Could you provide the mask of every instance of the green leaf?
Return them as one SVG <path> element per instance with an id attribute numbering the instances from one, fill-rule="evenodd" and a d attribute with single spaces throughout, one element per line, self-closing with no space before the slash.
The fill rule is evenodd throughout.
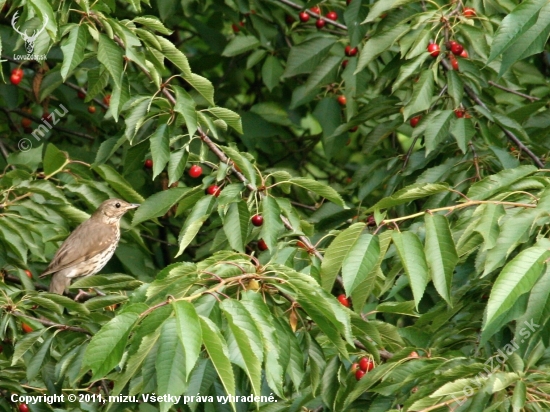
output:
<path id="1" fill-rule="evenodd" d="M 150 145 L 153 163 L 153 180 L 165 169 L 170 157 L 170 145 L 168 131 L 168 127 L 166 123 L 160 123 L 154 133 L 150 137 Z"/>
<path id="2" fill-rule="evenodd" d="M 184 301 L 176 301 L 172 303 L 176 317 L 177 323 L 177 332 L 185 353 L 186 376 L 188 379 L 200 355 L 202 342 L 202 333 L 199 318 L 195 310 L 195 308 L 191 303 Z"/>
<path id="3" fill-rule="evenodd" d="M 350 249 L 357 241 L 365 227 L 365 224 L 361 223 L 355 223 L 343 231 L 334 239 L 326 250 L 324 258 L 321 264 L 321 284 L 324 290 L 331 290 L 345 258 L 347 253 Z"/>
<path id="4" fill-rule="evenodd" d="M 197 126 L 198 122 L 195 107 L 195 103 L 192 97 L 182 88 L 177 86 L 173 86 L 174 90 L 176 94 L 176 103 L 173 110 L 182 115 L 185 121 L 190 137 L 194 136 L 197 130 Z"/>
<path id="5" fill-rule="evenodd" d="M 280 79 L 284 72 L 284 69 L 277 57 L 269 55 L 266 59 L 262 67 L 262 79 L 264 83 L 270 92 L 280 83 Z"/>
<path id="6" fill-rule="evenodd" d="M 404 268 L 405 272 L 409 278 L 409 282 L 413 293 L 415 304 L 417 309 L 425 291 L 427 285 L 430 279 L 426 257 L 422 243 L 416 234 L 410 231 L 402 232 L 393 231 L 392 236 L 392 240 L 395 245 Z"/>
<path id="7" fill-rule="evenodd" d="M 435 85 L 433 70 L 425 70 L 420 75 L 418 82 L 413 87 L 412 97 L 405 107 L 403 113 L 404 118 L 407 119 L 412 115 L 426 110 L 430 107 L 432 101 Z"/>
<path id="8" fill-rule="evenodd" d="M 312 72 L 325 57 L 327 53 L 336 42 L 337 38 L 333 36 L 320 35 L 311 38 L 302 42 L 298 45 L 292 47 L 289 54 L 285 71 L 282 77 L 292 77 L 300 74 Z"/>
<path id="9" fill-rule="evenodd" d="M 239 252 L 244 253 L 245 251 L 245 244 L 247 239 L 250 223 L 250 215 L 245 201 L 242 200 L 229 205 L 227 213 L 224 218 L 224 223 L 223 228 L 231 247 Z"/>
<path id="10" fill-rule="evenodd" d="M 520 296 L 530 291 L 539 278 L 543 270 L 545 264 L 545 260 L 550 256 L 550 251 L 536 245 L 521 252 L 511 261 L 504 267 L 494 283 L 487 306 L 486 317 L 484 323 L 483 330 L 487 330 L 496 319 L 511 308 Z"/>
<path id="11" fill-rule="evenodd" d="M 485 200 L 506 189 L 512 184 L 536 172 L 537 170 L 536 166 L 527 165 L 523 165 L 513 169 L 506 169 L 496 174 L 488 176 L 482 180 L 473 184 L 468 191 L 467 196 L 469 199 L 476 200 Z"/>
<path id="12" fill-rule="evenodd" d="M 207 110 L 220 119 L 224 120 L 227 124 L 241 134 L 243 133 L 241 118 L 239 115 L 231 110 L 220 107 L 214 107 Z"/>
<path id="13" fill-rule="evenodd" d="M 495 34 L 494 39 L 491 45 L 491 51 L 488 62 L 493 60 L 512 45 L 518 38 L 534 24 L 541 8 L 548 3 L 546 0 L 527 0 L 522 2 L 512 10 L 513 11 L 505 16 Z"/>
<path id="14" fill-rule="evenodd" d="M 429 183 L 418 183 L 406 187 L 398 191 L 392 196 L 382 199 L 372 206 L 366 211 L 368 213 L 377 210 L 386 209 L 410 202 L 417 199 L 426 198 L 435 194 L 450 190 L 446 184 L 439 183 L 435 184 Z"/>
<path id="15" fill-rule="evenodd" d="M 171 185 L 179 180 L 183 174 L 188 158 L 188 153 L 184 148 L 179 150 L 171 152 L 169 161 L 168 165 L 168 169 L 169 185 Z"/>
<path id="16" fill-rule="evenodd" d="M 178 336 L 178 331 L 177 320 L 172 317 L 166 320 L 162 325 L 155 367 L 156 371 L 157 389 L 157 395 L 169 395 L 178 396 L 184 393 L 187 387 L 185 358 L 182 343 Z M 160 412 L 167 412 L 174 402 L 160 402 Z"/>
<path id="17" fill-rule="evenodd" d="M 121 360 L 128 338 L 129 334 L 138 318 L 138 313 L 127 312 L 118 315 L 106 324 L 94 335 L 86 349 L 82 366 L 83 370 L 92 369 L 92 380 L 96 380 L 102 378 L 116 366 Z"/>
<path id="18" fill-rule="evenodd" d="M 362 233 L 351 247 L 344 259 L 342 265 L 342 275 L 344 287 L 347 295 L 350 296 L 356 287 L 365 280 L 377 262 L 379 256 L 380 250 L 378 237 L 368 233 Z"/>
<path id="19" fill-rule="evenodd" d="M 239 168 L 241 172 L 252 185 L 256 186 L 256 171 L 254 167 L 250 161 L 237 150 L 232 147 L 224 146 L 222 148 L 225 153 Z"/>
<path id="20" fill-rule="evenodd" d="M 134 190 L 132 186 L 112 167 L 108 165 L 104 164 L 102 165 L 92 166 L 95 171 L 117 192 L 122 196 L 122 198 L 129 202 L 136 203 L 141 203 L 145 200 L 138 192 Z"/>
<path id="21" fill-rule="evenodd" d="M 47 330 L 48 329 L 38 329 L 27 334 L 18 341 L 17 342 L 14 349 L 11 361 L 11 366 L 16 365 L 19 360 L 28 352 Z"/>
<path id="22" fill-rule="evenodd" d="M 491 204 L 482 205 L 483 211 L 481 217 L 475 226 L 474 231 L 478 232 L 484 238 L 484 249 L 492 249 L 495 245 L 499 236 L 500 229 L 499 228 L 499 221 L 501 217 L 505 215 L 504 207 L 501 205 L 490 203 Z"/>
<path id="23" fill-rule="evenodd" d="M 130 87 L 128 78 L 126 76 L 122 76 L 121 85 L 120 87 L 114 86 L 113 89 L 110 102 L 109 109 L 114 120 L 118 123 L 118 118 L 121 111 L 124 106 L 130 97 Z"/>
<path id="24" fill-rule="evenodd" d="M 261 228 L 260 234 L 260 238 L 264 240 L 267 245 L 269 250 L 276 250 L 278 235 L 283 231 L 284 227 L 280 217 L 281 211 L 276 200 L 269 196 L 265 196 L 261 201 L 262 215 L 264 222 Z"/>
<path id="25" fill-rule="evenodd" d="M 187 57 L 178 49 L 167 39 L 161 36 L 156 37 L 162 47 L 162 51 L 163 55 L 167 58 L 182 71 L 182 76 L 187 80 L 192 74 L 191 69 L 188 62 Z"/>
<path id="26" fill-rule="evenodd" d="M 253 319 L 241 303 L 235 300 L 227 299 L 222 302 L 220 306 L 228 322 L 229 327 L 233 334 L 243 360 L 243 367 L 251 383 L 252 391 L 256 396 L 260 395 L 261 389 L 262 371 L 261 366 L 263 359 L 263 347 L 260 335 Z"/>
<path id="27" fill-rule="evenodd" d="M 201 325 L 201 329 L 203 333 L 203 343 L 208 354 L 216 370 L 225 390 L 228 395 L 236 395 L 235 382 L 235 378 L 231 364 L 229 360 L 229 351 L 225 340 L 216 325 L 209 319 L 201 316 L 200 319 Z M 236 411 L 235 403 L 230 401 L 233 410 Z"/>
<path id="28" fill-rule="evenodd" d="M 299 177 L 289 179 L 289 183 L 299 186 L 316 194 L 342 207 L 346 207 L 344 201 L 337 191 L 331 187 L 318 181 L 312 179 Z"/>
<path id="29" fill-rule="evenodd" d="M 125 120 L 126 129 L 124 134 L 131 143 L 136 134 L 138 130 L 144 122 L 146 114 L 148 113 L 150 100 L 148 97 L 141 97 L 133 101 L 131 107 L 126 115 Z"/>
<path id="30" fill-rule="evenodd" d="M 454 120 L 451 129 L 451 133 L 454 137 L 459 147 L 463 153 L 467 153 L 467 145 L 474 136 L 476 131 L 472 122 L 470 118 L 458 118 Z"/>
<path id="31" fill-rule="evenodd" d="M 47 147 L 44 157 L 43 164 L 44 173 L 48 176 L 52 176 L 59 172 L 64 168 L 68 161 L 66 154 L 58 149 L 58 148 L 51 143 Z"/>
<path id="32" fill-rule="evenodd" d="M 46 15 L 48 19 L 46 26 L 46 30 L 50 33 L 52 38 L 56 37 L 58 32 L 58 28 L 57 23 L 56 16 L 53 11 L 52 6 L 49 1 L 43 0 L 30 0 L 28 4 L 29 4 L 33 7 L 34 11 L 40 18 L 44 23 L 46 20 Z"/>
<path id="33" fill-rule="evenodd" d="M 88 29 L 83 25 L 76 25 L 71 29 L 68 40 L 62 44 L 61 47 L 64 57 L 61 68 L 60 73 L 64 81 L 66 81 L 68 77 L 79 64 L 83 61 L 84 53 L 88 40 Z"/>
<path id="34" fill-rule="evenodd" d="M 27 380 L 32 381 L 40 372 L 42 368 L 47 356 L 49 356 L 50 348 L 53 340 L 56 334 L 53 334 L 43 341 L 38 348 L 37 352 L 32 357 L 28 363 L 26 372 L 26 376 Z"/>
<path id="35" fill-rule="evenodd" d="M 170 208 L 180 201 L 185 196 L 190 192 L 191 188 L 183 187 L 170 188 L 170 189 L 158 192 L 146 199 L 136 211 L 132 222 L 132 226 L 135 226 L 142 222 L 162 216 L 166 214 Z"/>
<path id="36" fill-rule="evenodd" d="M 413 1 L 414 0 L 387 0 L 373 3 L 365 20 L 363 23 L 368 23 L 373 21 L 379 17 L 385 12 L 394 8 L 402 6 Z"/>
<path id="37" fill-rule="evenodd" d="M 234 37 L 227 45 L 223 51 L 221 56 L 232 57 L 255 49 L 261 44 L 256 37 L 251 35 L 240 35 Z"/>
<path id="38" fill-rule="evenodd" d="M 457 71 L 449 70 L 447 72 L 447 76 L 448 94 L 453 98 L 454 106 L 457 108 L 461 106 L 464 92 L 464 86 L 462 81 Z"/>
<path id="39" fill-rule="evenodd" d="M 205 196 L 196 203 L 181 229 L 178 239 L 179 249 L 175 257 L 181 255 L 185 249 L 192 241 L 204 223 L 211 213 L 216 202 L 215 196 Z"/>
<path id="40" fill-rule="evenodd" d="M 407 32 L 411 29 L 409 25 L 395 25 L 380 33 L 375 34 L 374 36 L 366 41 L 365 45 L 361 51 L 358 61 L 356 70 L 353 74 L 357 74 L 361 71 L 371 62 L 382 53 L 386 51 Z M 427 70 L 423 73 L 430 72 L 430 70 Z"/>
<path id="41" fill-rule="evenodd" d="M 110 38 L 103 34 L 100 33 L 97 57 L 100 62 L 104 65 L 111 76 L 117 87 L 122 87 L 121 78 L 123 70 L 123 52 Z"/>
<path id="42" fill-rule="evenodd" d="M 425 254 L 430 257 L 427 261 L 431 278 L 437 291 L 444 300 L 450 305 L 452 305 L 451 298 L 451 290 L 453 274 L 458 258 L 456 250 L 449 226 L 446 217 L 441 215 L 434 215 L 426 214 L 425 219 L 426 229 Z"/>
<path id="43" fill-rule="evenodd" d="M 134 17 L 133 22 L 143 25 L 151 30 L 156 31 L 162 34 L 167 35 L 172 35 L 173 31 L 165 27 L 163 23 L 159 20 L 157 16 L 151 15 L 146 15 L 142 16 Z"/>
<path id="44" fill-rule="evenodd" d="M 426 128 L 424 134 L 425 140 L 426 154 L 428 154 L 432 151 L 436 149 L 438 145 L 444 141 L 449 135 L 449 129 L 451 124 L 451 120 L 454 116 L 453 110 L 443 110 L 438 113 L 429 123 Z"/>
<path id="45" fill-rule="evenodd" d="M 207 78 L 200 76 L 196 74 L 191 74 L 189 77 L 185 77 L 185 80 L 205 99 L 207 103 L 213 106 L 214 104 L 214 88 L 211 82 Z"/>
<path id="46" fill-rule="evenodd" d="M 334 80 L 339 69 L 341 64 L 341 57 L 329 55 L 314 69 L 308 78 L 305 84 L 305 93 L 308 94 L 330 83 Z"/>

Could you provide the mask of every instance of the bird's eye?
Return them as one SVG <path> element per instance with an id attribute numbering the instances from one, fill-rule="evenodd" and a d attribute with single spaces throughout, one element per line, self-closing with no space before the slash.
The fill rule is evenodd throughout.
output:
<path id="1" fill-rule="evenodd" d="M 116 208 L 120 208 L 121 206 L 121 204 L 120 203 L 116 203 L 115 206 Z"/>

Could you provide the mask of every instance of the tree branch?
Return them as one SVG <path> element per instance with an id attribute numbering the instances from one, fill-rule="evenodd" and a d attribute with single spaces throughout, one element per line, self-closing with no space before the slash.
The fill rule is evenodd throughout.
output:
<path id="1" fill-rule="evenodd" d="M 62 330 L 68 330 L 76 332 L 83 333 L 90 335 L 94 335 L 89 331 L 79 327 L 62 324 L 55 323 L 46 319 L 37 318 L 30 316 L 18 311 L 13 311 L 12 314 L 17 317 L 29 319 L 40 323 L 44 325 L 49 327 L 53 327 Z"/>
<path id="2" fill-rule="evenodd" d="M 536 97 L 525 94 L 508 88 L 500 85 L 492 81 L 488 81 L 489 84 L 497 88 L 522 97 L 531 101 L 532 102 L 536 101 L 540 101 L 541 99 Z"/>

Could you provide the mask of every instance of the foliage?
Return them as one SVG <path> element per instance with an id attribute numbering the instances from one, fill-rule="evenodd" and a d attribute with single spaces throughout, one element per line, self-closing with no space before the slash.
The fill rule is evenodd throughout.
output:
<path id="1" fill-rule="evenodd" d="M 0 411 L 16 410 L 10 394 L 65 394 L 63 402 L 30 404 L 30 410 L 244 411 L 351 410 L 463 411 L 546 410 L 550 392 L 550 300 L 549 241 L 550 180 L 544 167 L 548 149 L 548 57 L 545 49 L 550 30 L 550 5 L 544 0 L 482 2 L 331 0 L 298 4 L 288 0 L 184 1 L 0 1 L 0 33 L 3 83 L 0 87 L 0 262 L 4 282 L 0 284 Z M 69 297 L 45 293 L 49 279 L 38 277 L 68 234 L 105 199 L 117 197 L 143 205 L 122 221 L 123 235 L 115 256 L 99 275 L 74 281 Z M 25 43 L 10 23 L 18 11 L 18 30 L 37 33 L 33 54 L 47 56 L 46 61 L 18 60 L 13 55 L 25 54 Z M 377 365 L 358 381 L 349 369 L 365 355 Z M 339 16 L 318 31 L 316 5 L 324 16 L 333 9 Z M 451 41 L 464 45 L 467 54 L 454 57 Z M 193 164 L 203 167 L 198 179 L 186 172 Z M 297 16 L 307 6 L 310 19 L 303 23 Z M 426 50 L 431 41 L 439 46 L 437 57 Z M 20 65 L 24 75 L 14 80 L 9 74 Z M 117 395 L 139 397 L 140 405 L 126 401 Z M 262 214 L 263 225 L 250 223 L 255 214 Z M 350 308 L 336 298 L 344 293 Z M 85 395 L 70 402 L 68 394 Z"/>

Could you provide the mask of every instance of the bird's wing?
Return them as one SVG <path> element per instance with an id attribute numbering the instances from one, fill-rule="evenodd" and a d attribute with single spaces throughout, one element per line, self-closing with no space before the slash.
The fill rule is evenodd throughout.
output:
<path id="1" fill-rule="evenodd" d="M 100 253 L 109 247 L 115 236 L 115 232 L 119 229 L 115 226 L 104 224 L 99 224 L 89 225 L 90 220 L 87 220 L 77 227 L 63 243 L 58 250 L 45 272 L 39 276 L 42 277 L 76 265 Z"/>

